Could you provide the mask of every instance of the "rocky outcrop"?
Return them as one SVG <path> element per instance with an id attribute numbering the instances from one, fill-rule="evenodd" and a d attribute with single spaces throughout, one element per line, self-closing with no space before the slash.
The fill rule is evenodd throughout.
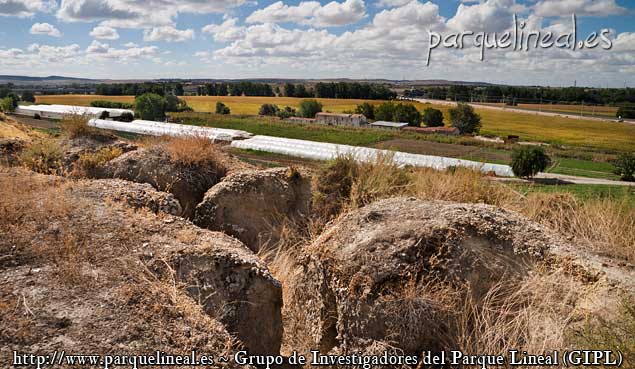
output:
<path id="1" fill-rule="evenodd" d="M 186 165 L 173 161 L 168 153 L 160 146 L 156 146 L 149 149 L 142 149 L 130 152 L 108 162 L 104 168 L 105 177 L 112 178 L 118 178 L 140 183 L 147 183 L 159 190 L 172 193 L 179 201 L 183 210 L 182 215 L 189 218 L 193 216 L 195 207 L 203 198 L 206 191 L 220 180 L 225 174 L 223 169 L 219 166 L 209 165 L 210 166 Z"/>
<path id="2" fill-rule="evenodd" d="M 523 278 L 534 260 L 542 259 L 553 248 L 557 248 L 560 241 L 542 227 L 515 214 L 484 205 L 426 202 L 413 199 L 398 198 L 378 202 L 347 214 L 326 231 L 308 248 L 304 271 L 298 274 L 292 284 L 301 288 L 290 308 L 303 312 L 299 330 L 305 332 L 311 345 L 323 351 L 338 351 L 365 350 L 370 342 L 389 342 L 392 346 L 409 353 L 443 348 L 439 337 L 445 336 L 447 314 L 441 297 L 452 294 L 439 292 L 446 288 L 469 291 L 477 298 L 501 280 L 510 281 Z M 306 344 L 307 339 L 299 339 L 290 346 Z M 297 347 L 304 350 L 312 347 Z"/>
<path id="3" fill-rule="evenodd" d="M 256 252 L 264 245 L 277 241 L 279 228 L 283 222 L 300 222 L 309 214 L 311 199 L 311 186 L 308 177 L 291 168 L 275 168 L 261 171 L 254 170 L 233 174 L 225 178 L 206 193 L 202 202 L 196 207 L 194 223 L 202 227 L 227 233 L 236 237 Z"/>

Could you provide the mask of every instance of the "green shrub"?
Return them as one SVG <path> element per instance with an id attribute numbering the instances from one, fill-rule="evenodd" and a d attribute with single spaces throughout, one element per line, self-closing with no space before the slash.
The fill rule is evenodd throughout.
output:
<path id="1" fill-rule="evenodd" d="M 105 164 L 109 161 L 118 157 L 122 155 L 123 151 L 117 147 L 105 147 L 93 153 L 87 153 L 80 155 L 79 159 L 74 164 L 76 170 L 85 175 L 91 176 L 97 169 Z"/>
<path id="2" fill-rule="evenodd" d="M 61 174 L 62 168 L 63 151 L 58 142 L 52 139 L 41 139 L 41 140 L 33 142 L 22 151 L 19 158 L 21 164 L 28 169 L 39 173 L 48 174 Z"/>
<path id="3" fill-rule="evenodd" d="M 165 97 L 166 101 L 166 111 L 169 112 L 179 112 L 192 111 L 192 109 L 188 106 L 186 101 L 177 97 L 177 96 L 172 95 L 168 95 Z"/>
<path id="4" fill-rule="evenodd" d="M 463 103 L 459 103 L 456 107 L 449 110 L 450 120 L 451 125 L 459 130 L 460 134 L 467 134 L 478 133 L 482 125 L 481 122 L 481 117 L 474 111 L 473 107 L 468 104 Z"/>
<path id="5" fill-rule="evenodd" d="M 439 127 L 444 126 L 443 119 L 444 119 L 443 114 L 440 110 L 432 108 L 425 108 L 423 115 L 423 123 L 428 127 Z"/>
<path id="6" fill-rule="evenodd" d="M 279 118 L 284 119 L 291 117 L 296 116 L 296 110 L 288 106 L 285 107 L 285 108 L 277 112 L 277 114 L 276 114 Z"/>
<path id="7" fill-rule="evenodd" d="M 533 177 L 540 172 L 542 172 L 550 165 L 551 160 L 542 147 L 533 146 L 529 146 L 516 150 L 512 155 L 512 159 L 511 166 L 513 171 L 516 176 L 524 178 L 529 178 Z"/>
<path id="8" fill-rule="evenodd" d="M 231 113 L 230 108 L 225 105 L 225 104 L 221 102 L 217 102 L 215 111 L 218 115 L 219 114 L 227 115 Z"/>
<path id="9" fill-rule="evenodd" d="M 274 104 L 264 104 L 260 107 L 258 115 L 269 116 L 273 116 L 277 115 L 280 110 L 278 106 Z"/>
<path id="10" fill-rule="evenodd" d="M 12 97 L 6 97 L 0 100 L 0 109 L 2 112 L 9 113 L 15 111 L 15 108 Z"/>
<path id="11" fill-rule="evenodd" d="M 619 107 L 619 108 L 616 113 L 616 117 L 626 119 L 635 119 L 635 105 L 626 105 Z"/>
<path id="12" fill-rule="evenodd" d="M 135 98 L 135 103 L 136 111 L 139 115 L 141 119 L 146 120 L 153 120 L 151 121 L 163 120 L 165 119 L 166 105 L 166 100 L 161 96 L 156 94 L 150 93 L 146 93 Z"/>
<path id="13" fill-rule="evenodd" d="M 407 123 L 412 126 L 419 126 L 422 118 L 420 113 L 414 105 L 400 103 L 396 104 L 392 102 L 385 102 L 374 109 L 374 115 L 376 120 L 386 121 L 401 122 Z"/>
<path id="14" fill-rule="evenodd" d="M 367 102 L 364 102 L 356 107 L 355 113 L 364 115 L 367 119 L 375 119 L 375 106 Z"/>
<path id="15" fill-rule="evenodd" d="M 306 118 L 315 118 L 316 114 L 323 111 L 322 110 L 323 105 L 315 99 L 309 99 L 305 100 L 302 100 L 299 105 L 299 113 L 298 111 L 299 116 Z"/>
<path id="16" fill-rule="evenodd" d="M 635 153 L 623 153 L 613 162 L 614 168 L 614 174 L 621 176 L 622 181 L 628 181 L 632 182 L 635 181 Z"/>

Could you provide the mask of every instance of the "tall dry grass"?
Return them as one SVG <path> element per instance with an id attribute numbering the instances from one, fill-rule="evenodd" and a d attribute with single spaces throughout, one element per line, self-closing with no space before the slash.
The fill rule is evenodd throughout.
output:
<path id="1" fill-rule="evenodd" d="M 312 227 L 318 231 L 302 233 L 296 230 L 288 237 L 282 237 L 280 244 L 261 255 L 277 278 L 282 282 L 284 301 L 290 301 L 306 293 L 303 288 L 289 283 L 299 273 L 304 273 L 301 264 L 303 245 L 311 243 L 328 223 L 350 210 L 380 199 L 396 196 L 407 196 L 431 200 L 489 204 L 517 212 L 566 236 L 579 245 L 610 256 L 635 261 L 635 219 L 632 206 L 625 202 L 609 198 L 581 201 L 571 194 L 553 194 L 533 193 L 525 196 L 509 186 L 486 177 L 478 172 L 461 168 L 445 171 L 397 167 L 385 156 L 372 163 L 358 163 L 349 157 L 342 157 L 329 162 L 316 177 L 316 212 Z M 537 273 L 520 282 L 501 281 L 482 297 L 474 297 L 469 292 L 469 287 L 442 290 L 436 289 L 422 291 L 405 287 L 397 302 L 402 306 L 419 306 L 421 298 L 439 302 L 446 315 L 448 326 L 436 328 L 438 339 L 444 346 L 459 349 L 465 352 L 500 354 L 512 349 L 537 353 L 565 348 L 571 341 L 567 334 L 573 319 L 573 308 L 579 292 L 574 281 L 555 275 Z M 284 307 L 285 337 L 294 337 L 293 343 L 302 332 L 303 311 Z M 419 319 L 421 315 L 413 311 L 411 319 Z"/>
<path id="2" fill-rule="evenodd" d="M 7 169 L 0 172 L 0 232 L 3 236 L 0 242 L 0 254 L 11 255 L 14 262 L 32 261 L 35 265 L 52 261 L 55 265 L 57 274 L 62 282 L 72 285 L 82 284 L 85 280 L 82 273 L 82 267 L 89 257 L 86 244 L 92 231 L 80 222 L 73 220 L 74 216 L 85 214 L 83 202 L 68 198 L 68 184 L 57 177 L 36 177 L 24 171 Z"/>

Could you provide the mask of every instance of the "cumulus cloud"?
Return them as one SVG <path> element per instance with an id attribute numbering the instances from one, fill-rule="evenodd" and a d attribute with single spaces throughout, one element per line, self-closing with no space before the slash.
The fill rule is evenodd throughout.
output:
<path id="1" fill-rule="evenodd" d="M 541 16 L 547 17 L 552 16 L 569 16 L 574 13 L 580 16 L 606 16 L 624 14 L 627 10 L 616 3 L 615 0 L 540 0 L 534 7 L 535 14 Z"/>
<path id="2" fill-rule="evenodd" d="M 105 40 L 115 40 L 119 39 L 119 35 L 116 29 L 110 27 L 104 26 L 97 26 L 90 32 L 90 36 L 91 36 L 96 39 Z"/>
<path id="3" fill-rule="evenodd" d="M 55 0 L 0 0 L 0 16 L 32 17 L 37 12 L 49 12 L 56 4 Z"/>
<path id="4" fill-rule="evenodd" d="M 104 26 L 127 28 L 144 28 L 168 26 L 174 26 L 174 18 L 183 13 L 205 14 L 210 13 L 220 13 L 243 4 L 246 0 L 216 0 L 212 1 L 192 0 L 62 0 L 57 15 L 60 20 L 71 22 L 92 22 L 101 21 Z"/>
<path id="5" fill-rule="evenodd" d="M 30 29 L 30 33 L 36 35 L 47 35 L 53 37 L 60 37 L 63 35 L 62 34 L 57 28 L 52 25 L 48 23 L 34 23 Z"/>
<path id="6" fill-rule="evenodd" d="M 155 41 L 178 42 L 183 42 L 194 38 L 194 31 L 191 29 L 179 30 L 174 27 L 170 26 L 165 26 L 161 27 L 157 27 L 150 29 L 144 31 L 144 41 Z"/>
<path id="7" fill-rule="evenodd" d="M 281 1 L 276 2 L 265 8 L 257 10 L 247 17 L 246 22 L 251 23 L 282 23 L 289 22 L 320 27 L 342 26 L 355 23 L 362 19 L 366 16 L 366 9 L 363 0 L 347 0 L 341 3 L 333 1 L 323 6 L 318 1 L 305 1 L 301 2 L 296 6 L 290 6 L 285 4 Z"/>
<path id="8" fill-rule="evenodd" d="M 207 34 L 211 34 L 215 41 L 220 42 L 234 41 L 239 39 L 243 37 L 245 33 L 245 27 L 237 26 L 238 18 L 230 18 L 225 20 L 222 24 L 209 24 L 202 28 L 202 32 Z"/>
<path id="9" fill-rule="evenodd" d="M 528 9 L 523 5 L 517 4 L 515 0 L 488 0 L 472 5 L 460 4 L 454 17 L 447 21 L 447 25 L 451 28 L 458 31 L 489 32 L 498 32 L 506 29 L 511 26 L 513 14 L 523 13 Z"/>

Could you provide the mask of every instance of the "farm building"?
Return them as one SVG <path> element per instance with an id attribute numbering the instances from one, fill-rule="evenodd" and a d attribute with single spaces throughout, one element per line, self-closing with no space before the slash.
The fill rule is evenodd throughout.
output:
<path id="1" fill-rule="evenodd" d="M 135 115 L 134 114 L 133 110 L 123 109 L 101 108 L 65 105 L 21 105 L 13 112 L 17 115 L 54 119 L 61 119 L 65 116 L 70 115 L 86 115 L 95 118 L 101 117 L 104 112 L 108 112 L 108 116 L 111 118 L 117 118 L 127 113 Z"/>
<path id="2" fill-rule="evenodd" d="M 344 126 L 349 126 L 358 127 L 363 126 L 367 124 L 367 120 L 365 116 L 361 114 L 346 114 L 326 113 L 317 113 L 315 120 L 317 124 L 327 125 Z"/>
<path id="3" fill-rule="evenodd" d="M 403 129 L 408 126 L 408 123 L 395 122 L 383 121 L 375 121 L 377 122 L 370 123 L 370 126 L 374 128 L 390 129 L 399 130 Z"/>

